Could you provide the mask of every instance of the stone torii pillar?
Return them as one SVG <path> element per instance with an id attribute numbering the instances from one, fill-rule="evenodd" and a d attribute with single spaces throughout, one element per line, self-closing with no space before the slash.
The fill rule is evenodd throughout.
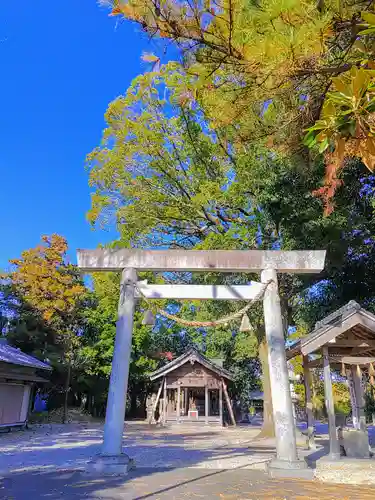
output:
<path id="1" fill-rule="evenodd" d="M 265 330 L 268 347 L 268 354 L 276 440 L 277 458 L 271 462 L 269 470 L 272 476 L 293 475 L 293 471 L 307 467 L 304 461 L 298 460 L 294 420 L 285 352 L 284 335 L 277 281 L 277 273 L 317 273 L 324 269 L 325 251 L 297 251 L 221 250 L 204 251 L 184 250 L 149 250 L 122 249 L 118 250 L 98 249 L 96 250 L 78 250 L 78 266 L 83 272 L 114 271 L 123 272 L 119 306 L 119 319 L 117 323 L 115 345 L 107 406 L 102 454 L 91 463 L 94 470 L 117 473 L 125 473 L 131 468 L 132 463 L 128 456 L 122 452 L 122 437 L 124 422 L 127 384 L 129 368 L 137 270 L 142 271 L 170 271 L 240 273 L 261 272 L 261 283 L 269 283 L 264 295 L 264 308 Z M 222 286 L 186 286 L 183 293 L 181 285 L 171 286 L 164 294 L 160 284 L 152 298 L 248 300 L 254 297 L 255 286 L 240 287 Z"/>

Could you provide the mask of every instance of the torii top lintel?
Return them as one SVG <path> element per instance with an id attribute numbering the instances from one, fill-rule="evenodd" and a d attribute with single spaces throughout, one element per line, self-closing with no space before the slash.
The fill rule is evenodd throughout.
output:
<path id="1" fill-rule="evenodd" d="M 209 271 L 234 273 L 239 272 L 258 272 L 264 269 L 274 269 L 281 273 L 320 273 L 324 267 L 326 250 L 302 251 L 254 250 L 169 250 L 107 249 L 96 249 L 94 250 L 77 250 L 78 266 L 83 272 L 114 271 L 119 271 L 126 268 L 132 268 L 137 270 L 168 271 L 185 271 L 198 272 Z"/>

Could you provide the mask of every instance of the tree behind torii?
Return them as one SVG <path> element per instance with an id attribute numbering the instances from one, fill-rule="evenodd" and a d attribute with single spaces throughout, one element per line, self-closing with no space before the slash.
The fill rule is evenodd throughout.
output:
<path id="1" fill-rule="evenodd" d="M 43 338 L 34 341 L 34 345 L 40 344 L 40 352 L 35 354 L 47 356 L 48 344 L 55 345 L 59 354 L 60 360 L 52 360 L 62 362 L 66 370 L 63 422 L 66 422 L 67 414 L 68 394 L 70 386 L 71 371 L 74 360 L 74 354 L 79 343 L 78 336 L 79 331 L 78 310 L 87 292 L 77 269 L 68 263 L 66 258 L 67 246 L 66 240 L 61 236 L 54 234 L 50 236 L 42 236 L 42 244 L 21 253 L 21 258 L 9 261 L 14 267 L 12 271 L 5 276 L 15 300 L 14 304 L 17 312 L 17 303 L 21 310 L 28 307 L 31 313 L 40 316 L 34 318 L 45 326 L 40 332 Z M 32 331 L 25 334 L 32 335 Z"/>
<path id="2" fill-rule="evenodd" d="M 179 68 L 186 76 L 178 82 L 183 100 L 198 102 L 216 130 L 221 130 L 236 149 L 256 139 L 288 154 L 303 151 L 303 143 L 313 150 L 314 156 L 324 152 L 326 165 L 325 185 L 315 192 L 324 200 L 326 213 L 333 210 L 332 198 L 340 183 L 339 173 L 348 158 L 359 157 L 371 171 L 375 166 L 375 79 L 374 75 L 375 61 L 374 43 L 375 35 L 375 19 L 374 2 L 295 0 L 264 0 L 260 1 L 236 0 L 197 0 L 191 1 L 161 0 L 102 0 L 101 3 L 111 6 L 111 15 L 122 17 L 138 24 L 152 37 L 161 39 L 159 53 L 144 57 L 157 69 L 167 47 L 162 41 L 172 42 L 180 51 L 183 61 Z"/>
<path id="3" fill-rule="evenodd" d="M 322 212 L 320 202 L 309 193 L 309 187 L 318 182 L 320 169 L 316 168 L 316 177 L 309 182 L 301 171 L 291 172 L 295 168 L 271 155 L 260 147 L 235 156 L 223 144 L 220 137 L 209 131 L 201 115 L 177 104 L 173 98 L 173 92 L 157 91 L 175 75 L 165 74 L 161 82 L 158 74 L 147 74 L 137 78 L 127 94 L 112 102 L 106 114 L 108 126 L 104 134 L 104 143 L 88 156 L 91 186 L 96 189 L 92 197 L 92 209 L 89 216 L 93 224 L 116 222 L 121 238 L 115 245 L 142 247 L 164 245 L 174 248 L 220 249 L 268 249 L 289 244 L 286 233 L 282 236 L 285 217 L 300 228 L 301 216 L 307 217 L 311 211 L 315 220 Z M 294 184 L 282 202 L 283 208 L 278 212 L 272 202 L 278 194 L 273 186 L 280 174 L 291 176 Z M 205 302 L 194 313 L 195 317 L 209 319 L 223 315 L 223 306 Z M 279 280 L 286 304 L 295 293 L 298 279 L 284 276 Z M 306 233 L 306 240 L 295 244 L 293 248 L 311 247 L 311 239 Z M 254 324 L 262 338 L 262 314 L 258 314 Z M 319 230 L 319 242 L 315 242 L 315 247 L 325 247 L 324 235 Z M 249 335 L 247 346 L 252 348 L 251 356 L 256 356 L 257 350 Z M 264 370 L 267 374 L 266 350 L 261 348 Z M 229 277 L 230 282 L 248 280 L 249 276 Z M 296 196 L 292 188 L 299 185 L 304 195 Z M 165 95 L 171 97 L 166 111 Z M 306 199 L 311 204 L 310 209 L 306 210 Z M 211 282 L 217 278 L 210 276 Z M 217 307 L 222 309 L 218 315 Z"/>

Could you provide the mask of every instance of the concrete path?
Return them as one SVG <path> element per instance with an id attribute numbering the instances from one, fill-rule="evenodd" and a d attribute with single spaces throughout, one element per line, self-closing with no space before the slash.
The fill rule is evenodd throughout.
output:
<path id="1" fill-rule="evenodd" d="M 0 500 L 55 500 L 64 498 L 68 500 L 89 499 L 118 500 L 191 500 L 196 499 L 219 500 L 366 500 L 374 500 L 375 488 L 320 484 L 316 482 L 305 482 L 286 480 L 280 481 L 270 480 L 264 472 L 238 469 L 209 471 L 201 469 L 144 469 L 133 472 L 128 478 L 110 477 L 91 479 L 80 473 L 65 472 L 35 472 L 13 473 L 10 477 L 0 480 Z"/>

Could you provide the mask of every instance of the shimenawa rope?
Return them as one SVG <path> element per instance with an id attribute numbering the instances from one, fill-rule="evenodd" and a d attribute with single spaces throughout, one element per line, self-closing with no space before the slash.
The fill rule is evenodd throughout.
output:
<path id="1" fill-rule="evenodd" d="M 258 293 L 245 307 L 234 313 L 230 315 L 211 321 L 192 321 L 181 318 L 175 315 L 169 313 L 162 309 L 157 310 L 158 314 L 159 314 L 180 324 L 185 326 L 198 327 L 214 327 L 223 324 L 228 323 L 244 316 L 254 303 L 262 298 L 266 290 L 269 285 L 273 280 L 271 279 L 264 283 L 262 289 Z M 137 287 L 138 292 L 143 296 L 147 303 L 150 301 L 142 294 L 141 290 Z"/>

